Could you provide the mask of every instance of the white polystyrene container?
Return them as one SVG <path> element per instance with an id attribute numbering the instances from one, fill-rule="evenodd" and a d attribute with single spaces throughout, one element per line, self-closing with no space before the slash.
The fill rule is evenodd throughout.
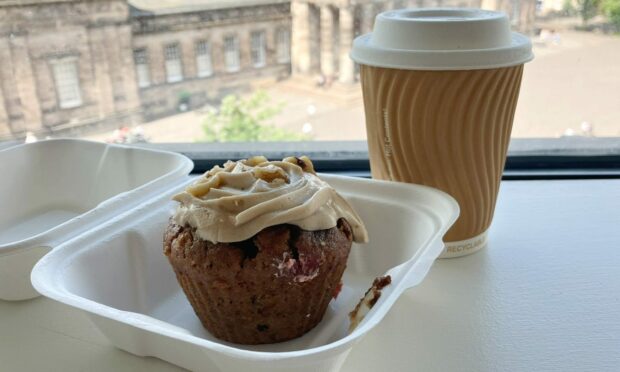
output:
<path id="1" fill-rule="evenodd" d="M 30 272 L 35 263 L 45 254 L 61 243 L 102 223 L 152 197 L 161 190 L 186 180 L 193 166 L 192 161 L 180 154 L 79 140 L 58 139 L 17 146 L 0 151 L 0 234 L 0 300 L 22 300 L 39 296 L 30 283 Z"/>
<path id="2" fill-rule="evenodd" d="M 40 260 L 32 272 L 32 284 L 43 295 L 86 312 L 98 328 L 117 347 L 140 356 L 153 356 L 194 371 L 338 371 L 355 343 L 381 320 L 403 291 L 420 283 L 443 248 L 442 237 L 458 216 L 458 206 L 455 200 L 443 192 L 423 186 L 346 177 L 321 175 L 351 202 L 366 224 L 370 238 L 369 245 L 353 245 L 343 280 L 344 286 L 339 296 L 331 302 L 323 319 L 316 328 L 300 338 L 282 343 L 254 346 L 237 345 L 217 340 L 203 328 L 179 286 L 172 269 L 163 253 L 162 236 L 169 217 L 177 206 L 169 199 L 177 190 L 172 190 L 156 199 L 60 246 Z M 392 284 L 383 289 L 383 295 L 354 332 L 347 335 L 348 315 L 376 277 L 387 273 L 392 276 Z"/>

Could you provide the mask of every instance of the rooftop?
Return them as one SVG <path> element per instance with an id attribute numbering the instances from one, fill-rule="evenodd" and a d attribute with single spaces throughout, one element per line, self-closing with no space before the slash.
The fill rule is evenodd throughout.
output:
<path id="1" fill-rule="evenodd" d="M 141 14 L 160 15 L 202 11 L 220 9 L 240 7 L 245 7 L 272 4 L 289 3 L 291 0 L 160 0 L 156 1 L 146 0 L 128 0 L 128 2 L 137 12 Z"/>

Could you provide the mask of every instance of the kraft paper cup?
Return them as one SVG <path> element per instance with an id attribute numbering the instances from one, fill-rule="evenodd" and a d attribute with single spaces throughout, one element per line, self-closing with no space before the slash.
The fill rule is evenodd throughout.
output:
<path id="1" fill-rule="evenodd" d="M 486 246 L 488 229 L 491 223 L 509 141 L 520 86 L 524 63 L 532 59 L 531 44 L 526 36 L 511 32 L 507 17 L 504 13 L 472 9 L 404 9 L 378 14 L 373 33 L 356 38 L 351 55 L 361 66 L 360 70 L 365 110 L 371 171 L 374 178 L 428 185 L 446 191 L 457 200 L 461 208 L 461 216 L 444 237 L 446 248 L 441 257 L 456 257 L 472 253 Z"/>

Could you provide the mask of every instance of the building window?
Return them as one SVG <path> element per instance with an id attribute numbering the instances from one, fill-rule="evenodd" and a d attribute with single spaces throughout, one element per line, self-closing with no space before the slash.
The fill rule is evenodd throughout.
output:
<path id="1" fill-rule="evenodd" d="M 176 82 L 183 80 L 182 63 L 181 57 L 180 48 L 179 44 L 174 44 L 170 45 L 166 45 L 164 53 L 165 55 L 165 62 L 166 74 L 167 82 L 171 83 Z"/>
<path id="2" fill-rule="evenodd" d="M 195 50 L 196 55 L 196 59 L 197 73 L 199 77 L 204 77 L 211 76 L 213 73 L 211 56 L 209 43 L 205 41 L 201 41 L 196 43 Z"/>
<path id="3" fill-rule="evenodd" d="M 290 52 L 290 33 L 289 29 L 283 28 L 277 29 L 276 36 L 277 58 L 278 63 L 289 63 L 291 59 Z"/>
<path id="4" fill-rule="evenodd" d="M 290 52 L 290 33 L 289 29 L 285 28 L 281 28 L 277 30 L 276 35 L 277 59 L 278 63 L 289 63 L 291 59 Z"/>
<path id="5" fill-rule="evenodd" d="M 266 45 L 265 40 L 266 40 L 264 31 L 257 31 L 251 33 L 251 54 L 252 62 L 253 66 L 257 68 L 265 66 L 266 62 Z"/>
<path id="6" fill-rule="evenodd" d="M 64 58 L 52 62 L 52 69 L 55 82 L 58 101 L 60 108 L 71 108 L 80 106 L 82 102 L 77 65 L 77 60 L 74 58 Z"/>
<path id="7" fill-rule="evenodd" d="M 139 87 L 142 88 L 150 86 L 150 80 L 149 63 L 147 51 L 145 48 L 134 50 L 134 61 L 136 69 L 137 81 Z"/>
<path id="8" fill-rule="evenodd" d="M 239 41 L 239 40 L 237 36 L 231 35 L 224 38 L 225 65 L 227 72 L 234 72 L 240 69 Z"/>

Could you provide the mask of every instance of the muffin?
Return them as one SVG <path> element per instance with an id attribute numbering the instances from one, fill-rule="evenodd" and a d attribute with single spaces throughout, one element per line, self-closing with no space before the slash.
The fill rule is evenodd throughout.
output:
<path id="1" fill-rule="evenodd" d="M 173 199 L 180 203 L 175 214 L 171 218 L 164 235 L 164 252 L 173 268 L 179 283 L 203 326 L 217 338 L 230 342 L 244 344 L 259 344 L 281 342 L 302 336 L 321 321 L 330 301 L 340 290 L 342 277 L 353 241 L 361 243 L 368 240 L 363 222 L 351 207 L 333 188 L 316 176 L 311 161 L 306 157 L 293 157 L 278 161 L 269 161 L 262 156 L 234 162 L 229 161 L 222 167 L 216 166 Z"/>

